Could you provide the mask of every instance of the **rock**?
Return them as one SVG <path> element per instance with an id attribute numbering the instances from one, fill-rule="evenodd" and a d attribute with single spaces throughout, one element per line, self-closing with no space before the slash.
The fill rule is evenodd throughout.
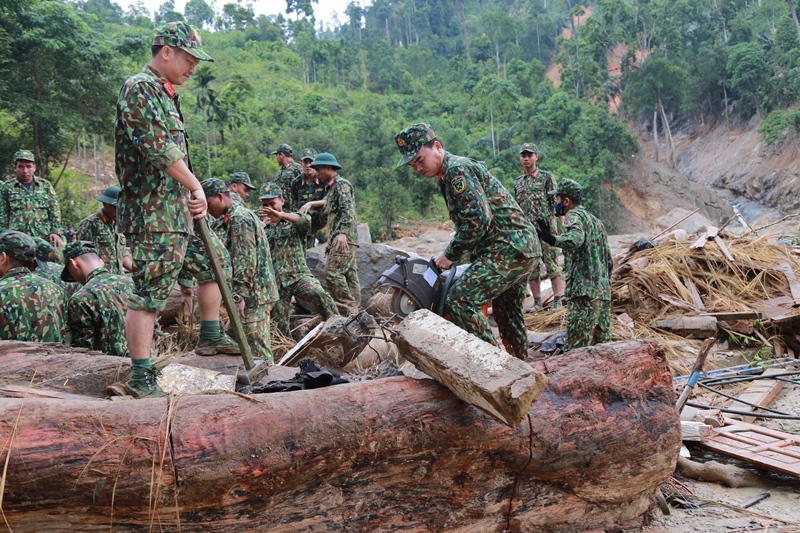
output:
<path id="1" fill-rule="evenodd" d="M 234 391 L 236 380 L 235 376 L 223 374 L 212 370 L 197 368 L 178 363 L 172 363 L 162 369 L 161 374 L 158 379 L 158 383 L 165 392 L 173 394 L 197 394 L 203 392 L 223 390 Z"/>
<path id="2" fill-rule="evenodd" d="M 695 234 L 705 230 L 706 226 L 715 225 L 706 217 L 698 212 L 693 215 L 683 222 L 678 225 L 677 229 L 683 229 L 689 234 Z M 657 228 L 666 228 L 671 226 L 678 221 L 687 215 L 692 211 L 682 208 L 674 208 L 667 214 L 656 218 L 654 222 Z"/>
<path id="3" fill-rule="evenodd" d="M 359 279 L 361 287 L 361 306 L 366 307 L 368 301 L 377 290 L 373 287 L 384 271 L 394 265 L 396 256 L 410 257 L 410 253 L 403 250 L 379 243 L 367 243 L 359 245 L 356 255 Z M 308 250 L 306 255 L 307 263 L 311 271 L 321 282 L 324 288 L 328 289 L 324 279 L 324 268 L 326 263 L 325 246 L 323 245 Z"/>
<path id="4" fill-rule="evenodd" d="M 357 237 L 360 244 L 368 244 L 372 243 L 371 235 L 369 225 L 365 223 L 357 225 Z"/>

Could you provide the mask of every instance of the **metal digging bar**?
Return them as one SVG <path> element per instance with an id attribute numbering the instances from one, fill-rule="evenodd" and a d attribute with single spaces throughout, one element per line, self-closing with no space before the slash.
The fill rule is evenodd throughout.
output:
<path id="1" fill-rule="evenodd" d="M 240 348 L 245 370 L 237 372 L 237 381 L 244 385 L 253 385 L 268 373 L 268 365 L 262 360 L 255 362 L 241 321 L 233 299 L 233 296 L 224 275 L 221 264 L 212 244 L 212 238 L 205 217 L 196 221 L 196 226 L 199 230 L 200 236 L 210 261 L 212 270 L 214 274 L 222 296 L 222 300 L 232 326 L 233 335 Z"/>

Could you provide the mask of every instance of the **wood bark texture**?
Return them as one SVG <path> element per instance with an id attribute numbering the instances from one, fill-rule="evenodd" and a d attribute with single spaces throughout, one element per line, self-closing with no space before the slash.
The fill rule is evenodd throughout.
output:
<path id="1" fill-rule="evenodd" d="M 431 380 L 396 377 L 311 390 L 256 396 L 250 399 L 228 394 L 122 401 L 0 398 L 0 464 L 8 460 L 1 511 L 14 532 L 105 531 L 366 531 L 458 531 L 462 532 L 537 531 L 557 532 L 638 527 L 645 522 L 656 487 L 673 473 L 682 436 L 668 366 L 659 346 L 623 341 L 576 350 L 535 365 L 548 376 L 548 386 L 520 427 L 512 429 L 458 400 L 450 391 Z M 0 359 L 15 359 L 0 349 Z"/>

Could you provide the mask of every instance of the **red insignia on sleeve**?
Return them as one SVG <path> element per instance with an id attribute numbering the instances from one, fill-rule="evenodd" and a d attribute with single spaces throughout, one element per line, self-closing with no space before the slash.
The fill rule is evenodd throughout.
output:
<path id="1" fill-rule="evenodd" d="M 175 94 L 176 96 L 176 91 L 174 87 L 169 80 L 164 80 L 163 85 L 165 90 L 170 97 L 174 98 Z"/>

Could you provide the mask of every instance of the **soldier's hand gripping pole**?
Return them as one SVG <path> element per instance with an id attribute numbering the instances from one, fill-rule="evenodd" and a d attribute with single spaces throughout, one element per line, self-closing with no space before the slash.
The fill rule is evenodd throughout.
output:
<path id="1" fill-rule="evenodd" d="M 219 259 L 213 246 L 211 234 L 206 219 L 202 218 L 195 221 L 211 265 L 212 270 L 220 290 L 223 303 L 227 311 L 232 327 L 232 333 L 240 348 L 244 364 L 246 370 L 237 374 L 237 380 L 244 385 L 252 385 L 259 381 L 268 371 L 268 365 L 262 361 L 255 362 L 240 318 L 234 302 L 232 294 L 227 282 Z"/>

